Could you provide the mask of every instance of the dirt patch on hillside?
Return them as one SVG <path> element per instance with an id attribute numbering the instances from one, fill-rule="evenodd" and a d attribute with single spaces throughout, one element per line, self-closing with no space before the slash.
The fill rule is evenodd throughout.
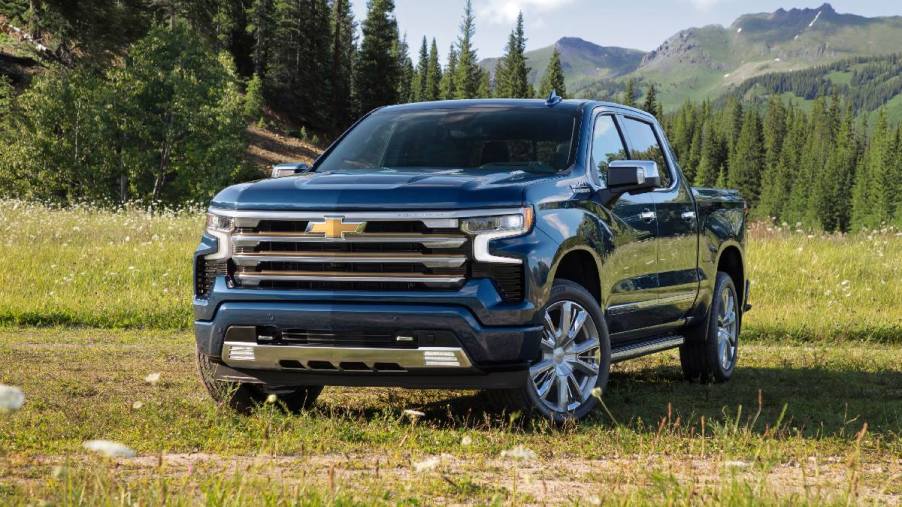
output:
<path id="1" fill-rule="evenodd" d="M 252 164 L 259 167 L 262 172 L 268 175 L 272 165 L 285 162 L 302 162 L 311 163 L 319 154 L 321 150 L 315 146 L 295 137 L 287 135 L 271 130 L 261 128 L 257 126 L 249 126 L 246 133 L 249 141 L 247 156 Z"/>

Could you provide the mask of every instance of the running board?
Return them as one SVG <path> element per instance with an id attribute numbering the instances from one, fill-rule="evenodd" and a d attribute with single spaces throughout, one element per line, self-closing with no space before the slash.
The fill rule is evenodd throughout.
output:
<path id="1" fill-rule="evenodd" d="M 612 363 L 616 363 L 654 353 L 682 346 L 685 341 L 684 336 L 673 335 L 669 336 L 627 345 L 619 348 L 612 349 Z"/>

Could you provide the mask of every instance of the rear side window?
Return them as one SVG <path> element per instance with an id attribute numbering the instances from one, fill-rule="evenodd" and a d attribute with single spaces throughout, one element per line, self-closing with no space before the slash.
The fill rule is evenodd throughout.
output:
<path id="1" fill-rule="evenodd" d="M 661 177 L 661 185 L 664 189 L 670 187 L 673 181 L 664 156 L 664 151 L 659 141 L 656 136 L 653 128 L 650 124 L 630 118 L 624 118 L 624 127 L 631 146 L 630 154 L 630 158 L 634 160 L 649 160 L 657 163 Z"/>
<path id="2" fill-rule="evenodd" d="M 612 116 L 605 115 L 597 118 L 594 129 L 592 148 L 592 164 L 595 169 L 602 184 L 606 186 L 607 178 L 608 166 L 612 161 L 619 160 L 624 160 L 628 158 L 620 135 Z"/>

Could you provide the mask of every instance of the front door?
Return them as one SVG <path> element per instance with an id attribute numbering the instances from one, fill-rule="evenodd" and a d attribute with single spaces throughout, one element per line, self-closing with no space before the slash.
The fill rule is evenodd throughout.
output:
<path id="1" fill-rule="evenodd" d="M 653 193 L 631 194 L 627 193 L 618 197 L 612 202 L 601 202 L 605 192 L 595 192 L 595 206 L 598 213 L 607 217 L 612 230 L 613 246 L 603 261 L 602 283 L 607 285 L 602 292 L 608 294 L 606 306 L 610 334 L 634 330 L 647 326 L 654 309 L 649 303 L 655 301 L 658 287 L 656 240 L 657 233 L 656 208 Z M 611 161 L 629 159 L 625 146 L 624 139 L 613 114 L 602 114 L 596 117 L 593 135 L 591 159 L 595 182 L 601 189 L 606 187 L 607 166 Z"/>

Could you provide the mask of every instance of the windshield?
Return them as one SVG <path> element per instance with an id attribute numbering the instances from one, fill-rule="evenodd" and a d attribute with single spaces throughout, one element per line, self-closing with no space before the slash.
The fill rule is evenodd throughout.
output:
<path id="1" fill-rule="evenodd" d="M 465 108 L 457 107 L 422 109 L 386 109 L 378 111 L 361 122 L 329 153 L 317 163 L 316 170 L 328 172 L 381 169 L 416 170 L 440 170 L 455 169 L 469 171 L 504 168 L 532 171 L 555 172 L 569 167 L 578 117 L 574 110 L 528 107 L 520 105 L 480 105 Z"/>

